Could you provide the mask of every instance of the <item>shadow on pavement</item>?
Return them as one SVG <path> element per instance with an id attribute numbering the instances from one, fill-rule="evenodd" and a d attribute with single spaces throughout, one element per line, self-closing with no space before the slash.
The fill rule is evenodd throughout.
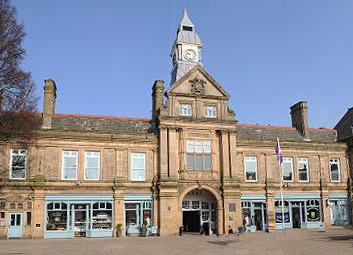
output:
<path id="1" fill-rule="evenodd" d="M 207 241 L 208 243 L 222 246 L 226 246 L 231 243 L 240 242 L 237 240 L 229 240 L 225 241 Z"/>
<path id="2" fill-rule="evenodd" d="M 348 240 L 352 239 L 353 241 L 353 235 L 337 235 L 333 236 L 328 236 L 328 238 L 330 238 L 332 240 L 337 241 Z"/>

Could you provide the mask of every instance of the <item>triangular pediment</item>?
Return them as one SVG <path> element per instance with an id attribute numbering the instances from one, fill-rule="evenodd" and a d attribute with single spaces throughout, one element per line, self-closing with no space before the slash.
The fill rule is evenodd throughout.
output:
<path id="1" fill-rule="evenodd" d="M 166 96 L 176 95 L 191 96 L 196 97 L 194 96 L 217 98 L 221 98 L 226 100 L 229 99 L 228 93 L 220 86 L 218 84 L 205 70 L 202 66 L 198 65 L 192 69 L 185 75 L 180 79 L 175 82 L 166 92 Z"/>

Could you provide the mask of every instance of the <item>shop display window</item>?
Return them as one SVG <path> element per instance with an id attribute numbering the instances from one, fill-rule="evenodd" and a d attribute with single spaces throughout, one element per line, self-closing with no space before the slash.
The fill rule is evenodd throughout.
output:
<path id="1" fill-rule="evenodd" d="M 98 202 L 93 204 L 92 224 L 92 229 L 111 229 L 112 227 L 112 203 L 108 202 Z"/>
<path id="2" fill-rule="evenodd" d="M 130 227 L 137 227 L 139 223 L 138 220 L 139 204 L 131 203 L 125 205 L 126 217 L 126 225 Z"/>
<path id="3" fill-rule="evenodd" d="M 308 200 L 307 202 L 306 200 L 307 216 L 307 221 L 310 222 L 316 222 L 320 220 L 320 204 L 318 200 Z"/>
<path id="4" fill-rule="evenodd" d="M 282 201 L 275 201 L 276 213 L 276 223 L 281 223 L 283 222 L 282 217 Z M 285 223 L 289 223 L 290 221 L 289 204 L 289 202 L 288 201 L 284 201 L 284 212 L 283 210 L 284 221 Z"/>
<path id="5" fill-rule="evenodd" d="M 67 230 L 67 205 L 66 203 L 58 202 L 52 202 L 47 205 L 47 221 L 46 230 L 57 231 L 62 231 Z"/>

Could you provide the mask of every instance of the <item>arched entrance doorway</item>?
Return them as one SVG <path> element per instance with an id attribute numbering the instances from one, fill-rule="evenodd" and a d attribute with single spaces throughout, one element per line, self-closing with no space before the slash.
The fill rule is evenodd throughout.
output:
<path id="1" fill-rule="evenodd" d="M 184 232 L 199 233 L 203 233 L 207 235 L 214 233 L 217 233 L 217 214 L 218 202 L 214 195 L 209 191 L 205 189 L 193 189 L 184 196 L 182 200 L 182 224 Z"/>

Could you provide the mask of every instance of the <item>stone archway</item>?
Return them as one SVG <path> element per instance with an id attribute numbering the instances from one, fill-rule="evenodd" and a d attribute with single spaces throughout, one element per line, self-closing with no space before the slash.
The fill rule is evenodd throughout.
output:
<path id="1" fill-rule="evenodd" d="M 208 186 L 204 185 L 193 185 L 186 188 L 180 193 L 179 198 L 178 204 L 179 217 L 180 215 L 179 221 L 184 227 L 186 231 L 197 232 L 200 228 L 200 226 L 209 226 L 213 233 L 223 234 L 223 202 L 221 196 L 212 188 Z M 193 222 L 193 226 L 184 226 L 185 224 L 188 225 L 188 219 Z M 197 224 L 199 224 L 199 228 L 197 228 Z"/>

